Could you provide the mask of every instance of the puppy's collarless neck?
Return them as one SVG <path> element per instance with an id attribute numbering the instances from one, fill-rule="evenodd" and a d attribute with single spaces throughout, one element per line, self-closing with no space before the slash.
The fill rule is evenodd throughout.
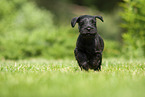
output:
<path id="1" fill-rule="evenodd" d="M 98 35 L 97 34 L 92 37 L 88 37 L 90 38 L 86 37 L 82 36 L 84 35 L 79 35 L 78 41 L 79 40 L 83 45 L 84 46 L 88 46 L 86 45 L 92 46 L 90 45 L 95 45 L 95 41 L 96 41 Z"/>
<path id="2" fill-rule="evenodd" d="M 84 40 L 88 41 L 93 40 L 98 36 L 98 34 L 87 36 L 80 34 L 79 36 L 82 40 L 86 41 Z"/>

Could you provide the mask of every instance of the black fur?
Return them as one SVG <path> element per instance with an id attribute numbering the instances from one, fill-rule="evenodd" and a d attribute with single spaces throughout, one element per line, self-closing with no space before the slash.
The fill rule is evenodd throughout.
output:
<path id="1" fill-rule="evenodd" d="M 96 22 L 96 18 L 100 19 L 103 23 L 103 18 L 100 16 L 96 16 L 84 15 L 82 16 L 73 18 L 71 22 L 71 26 L 74 27 L 77 22 L 78 24 L 80 34 L 77 40 L 76 47 L 74 51 L 75 55 L 75 57 L 81 69 L 83 69 L 87 71 L 90 69 L 94 69 L 95 71 L 98 70 L 98 71 L 101 70 L 102 57 L 102 53 L 104 48 L 104 44 L 103 40 L 97 32 Z"/>

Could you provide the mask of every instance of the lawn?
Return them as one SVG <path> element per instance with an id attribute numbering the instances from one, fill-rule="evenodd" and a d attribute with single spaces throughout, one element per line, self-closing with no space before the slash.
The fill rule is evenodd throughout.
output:
<path id="1" fill-rule="evenodd" d="M 102 69 L 103 70 L 99 72 L 89 71 L 90 72 L 81 71 L 78 66 L 76 61 L 74 60 L 54 60 L 34 59 L 30 59 L 32 60 L 28 60 L 10 61 L 8 60 L 4 61 L 4 60 L 0 62 L 0 97 L 145 97 L 145 63 L 144 59 L 134 60 L 114 59 L 103 59 Z"/>

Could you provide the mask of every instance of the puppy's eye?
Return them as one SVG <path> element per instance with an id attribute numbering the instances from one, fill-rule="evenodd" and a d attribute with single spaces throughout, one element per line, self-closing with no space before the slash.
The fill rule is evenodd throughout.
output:
<path id="1" fill-rule="evenodd" d="M 83 25 L 85 23 L 82 21 L 80 21 L 80 25 Z"/>

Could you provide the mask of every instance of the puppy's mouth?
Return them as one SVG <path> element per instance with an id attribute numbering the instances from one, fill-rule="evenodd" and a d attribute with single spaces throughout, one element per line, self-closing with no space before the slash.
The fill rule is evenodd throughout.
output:
<path id="1" fill-rule="evenodd" d="M 81 33 L 79 34 L 81 34 L 85 37 L 92 37 L 96 35 L 96 32 L 92 31 L 85 31 Z"/>
<path id="2" fill-rule="evenodd" d="M 82 36 L 87 37 L 93 37 L 97 34 L 86 33 L 84 34 L 82 34 Z"/>

